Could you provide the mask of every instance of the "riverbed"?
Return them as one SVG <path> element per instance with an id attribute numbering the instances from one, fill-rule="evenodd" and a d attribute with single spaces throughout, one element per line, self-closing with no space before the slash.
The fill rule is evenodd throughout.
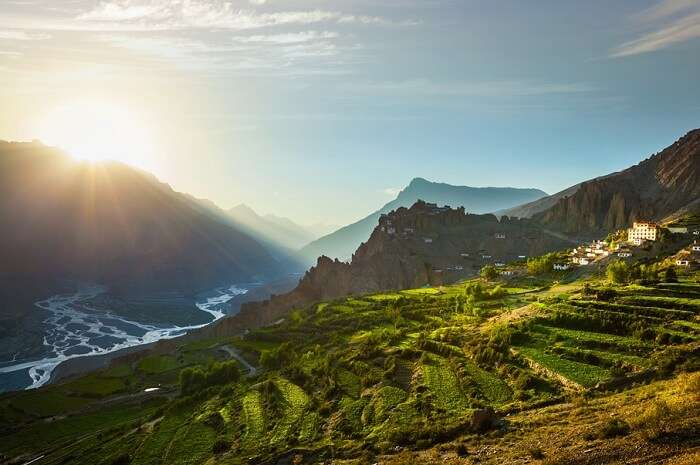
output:
<path id="1" fill-rule="evenodd" d="M 47 299 L 36 302 L 35 306 L 46 311 L 49 315 L 43 322 L 46 328 L 43 340 L 46 355 L 39 359 L 22 361 L 18 364 L 13 361 L 0 362 L 0 390 L 28 389 L 37 388 L 48 382 L 54 369 L 61 363 L 69 359 L 106 354 L 127 348 L 151 343 L 163 339 L 169 339 L 184 335 L 189 331 L 203 327 L 225 316 L 224 307 L 227 302 L 248 292 L 248 286 L 238 285 L 218 288 L 203 295 L 201 299 L 195 302 L 196 308 L 210 315 L 211 319 L 207 323 L 185 326 L 146 323 L 124 318 L 108 310 L 95 308 L 90 305 L 90 300 L 108 291 L 105 287 L 93 285 L 80 287 L 74 294 L 53 295 Z"/>

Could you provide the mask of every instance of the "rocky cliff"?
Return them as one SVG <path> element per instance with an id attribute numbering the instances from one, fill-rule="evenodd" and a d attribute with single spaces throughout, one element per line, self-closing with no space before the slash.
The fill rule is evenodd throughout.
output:
<path id="1" fill-rule="evenodd" d="M 690 132 L 666 149 L 634 166 L 623 171 L 582 183 L 574 193 L 559 199 L 553 206 L 533 216 L 534 220 L 546 227 L 557 230 L 569 235 L 584 237 L 595 237 L 616 229 L 626 227 L 637 219 L 661 220 L 683 209 L 693 209 L 692 205 L 700 196 L 700 129 Z"/>
<path id="2" fill-rule="evenodd" d="M 267 301 L 244 304 L 238 316 L 222 320 L 212 331 L 226 332 L 273 322 L 295 307 L 301 307 L 318 301 L 334 299 L 343 296 L 450 283 L 475 274 L 485 265 L 516 260 L 520 257 L 540 254 L 568 246 L 567 242 L 549 234 L 530 221 L 505 217 L 500 220 L 492 214 L 481 215 L 467 214 L 462 207 L 453 209 L 419 201 L 410 208 L 403 207 L 381 216 L 369 239 L 358 248 L 349 263 L 322 256 L 300 281 L 297 287 L 289 293 L 273 297 Z"/>

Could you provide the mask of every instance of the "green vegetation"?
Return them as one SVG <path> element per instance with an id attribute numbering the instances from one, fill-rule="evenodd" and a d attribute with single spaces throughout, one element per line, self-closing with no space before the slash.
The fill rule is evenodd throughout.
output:
<path id="1" fill-rule="evenodd" d="M 633 385 L 700 369 L 697 353 L 700 336 L 700 286 L 695 275 L 685 273 L 676 284 L 649 279 L 660 270 L 658 264 L 613 264 L 603 273 L 561 283 L 562 276 L 549 269 L 557 254 L 531 259 L 527 265 L 536 276 L 479 278 L 449 286 L 423 288 L 347 298 L 296 309 L 284 322 L 238 335 L 174 344 L 169 352 L 161 351 L 121 362 L 105 370 L 35 391 L 9 394 L 0 398 L 1 434 L 0 453 L 11 458 L 47 454 L 42 463 L 129 463 L 133 464 L 208 463 L 273 463 L 301 456 L 310 464 L 328 459 L 368 461 L 378 453 L 394 453 L 397 446 L 424 449 L 462 435 L 476 434 L 483 429 L 472 422 L 489 407 L 498 413 L 537 412 L 542 405 L 554 404 L 573 397 L 607 398 L 613 390 L 629 390 Z M 601 441 L 631 437 L 643 428 L 634 421 L 607 418 L 596 425 L 590 440 Z M 259 369 L 253 377 L 242 377 L 237 361 L 230 359 L 231 346 Z M 656 411 L 647 412 L 651 422 L 662 423 L 649 436 L 671 430 Z M 522 451 L 534 450 L 548 457 L 544 446 L 524 445 Z M 454 448 L 465 455 L 471 447 Z M 156 385 L 160 391 L 143 392 Z"/>

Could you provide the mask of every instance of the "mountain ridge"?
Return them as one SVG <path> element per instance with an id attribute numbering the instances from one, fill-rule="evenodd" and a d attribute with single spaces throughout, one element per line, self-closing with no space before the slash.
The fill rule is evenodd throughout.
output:
<path id="1" fill-rule="evenodd" d="M 417 176 L 399 193 L 395 199 L 387 203 L 378 210 L 352 224 L 343 227 L 332 233 L 315 240 L 301 249 L 300 254 L 309 262 L 314 262 L 319 256 L 324 255 L 334 258 L 348 259 L 359 245 L 368 238 L 375 226 L 381 214 L 387 213 L 400 207 L 409 207 L 419 200 L 456 207 L 463 206 L 468 212 L 480 214 L 488 213 L 548 195 L 542 190 L 531 188 L 487 187 L 454 186 L 449 184 L 433 182 Z"/>

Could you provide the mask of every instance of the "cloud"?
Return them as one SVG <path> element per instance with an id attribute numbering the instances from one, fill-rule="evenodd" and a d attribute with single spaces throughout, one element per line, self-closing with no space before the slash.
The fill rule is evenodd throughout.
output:
<path id="1" fill-rule="evenodd" d="M 324 32 L 312 31 L 303 31 L 299 32 L 267 35 L 238 36 L 233 38 L 234 42 L 248 43 L 288 44 L 303 43 L 321 39 L 325 40 L 338 38 L 339 34 L 338 33 L 325 31 Z"/>
<path id="2" fill-rule="evenodd" d="M 45 40 L 52 38 L 50 35 L 43 33 L 32 33 L 20 30 L 0 30 L 0 40 L 15 40 L 22 41 Z"/>
<path id="3" fill-rule="evenodd" d="M 98 39 L 113 46 L 122 48 L 141 54 L 172 62 L 180 68 L 194 70 L 225 70 L 245 73 L 254 71 L 295 70 L 293 74 L 318 74 L 319 70 L 314 67 L 313 63 L 323 63 L 327 74 L 332 63 L 327 60 L 346 50 L 328 41 L 336 35 L 309 31 L 298 35 L 286 34 L 238 37 L 231 41 L 223 43 L 170 35 L 153 37 L 149 35 L 127 34 L 99 34 Z"/>
<path id="4" fill-rule="evenodd" d="M 655 29 L 644 32 L 640 37 L 626 42 L 614 48 L 610 53 L 610 57 L 622 57 L 652 52 L 666 48 L 673 45 L 695 39 L 700 37 L 700 0 L 665 0 L 655 6 L 643 11 L 634 17 L 635 21 L 648 27 L 651 26 Z"/>
<path id="5" fill-rule="evenodd" d="M 349 15 L 335 11 L 326 11 L 318 9 L 303 11 L 284 11 L 260 13 L 254 10 L 235 9 L 231 2 L 225 2 L 209 0 L 111 0 L 100 2 L 97 6 L 78 15 L 76 19 L 86 27 L 101 30 L 166 30 L 189 29 L 231 29 L 242 30 L 274 26 L 297 24 L 305 25 L 324 22 L 375 24 L 390 24 L 391 22 L 379 17 Z"/>
<path id="6" fill-rule="evenodd" d="M 596 90 L 587 84 L 575 83 L 555 83 L 511 80 L 501 81 L 467 82 L 439 82 L 423 79 L 413 80 L 357 83 L 348 85 L 348 90 L 364 93 L 368 93 L 440 97 L 518 97 L 539 96 L 549 94 L 564 94 L 590 92 Z"/>
<path id="7" fill-rule="evenodd" d="M 400 193 L 402 189 L 400 188 L 390 187 L 383 189 L 383 193 L 391 197 L 395 197 Z"/>

